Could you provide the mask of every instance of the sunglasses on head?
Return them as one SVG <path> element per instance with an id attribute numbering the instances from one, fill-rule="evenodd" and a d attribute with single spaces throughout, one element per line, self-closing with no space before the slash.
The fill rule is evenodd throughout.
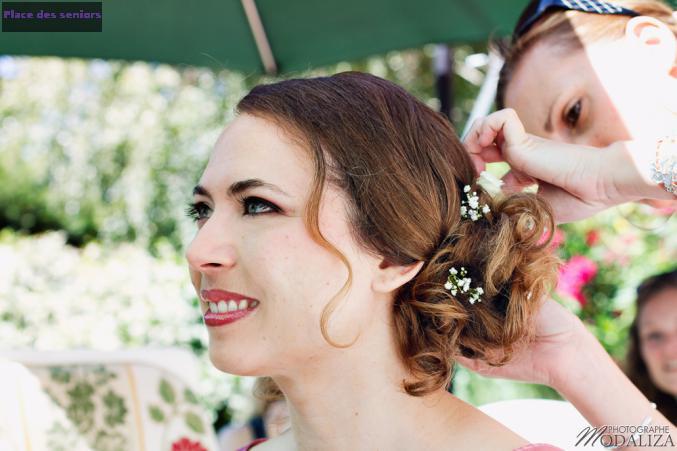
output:
<path id="1" fill-rule="evenodd" d="M 514 39 L 518 38 L 525 34 L 534 24 L 538 20 L 547 12 L 554 9 L 573 10 L 597 14 L 614 15 L 639 16 L 639 14 L 632 10 L 615 5 L 606 1 L 590 0 L 535 0 L 530 2 L 522 13 L 514 29 Z"/>

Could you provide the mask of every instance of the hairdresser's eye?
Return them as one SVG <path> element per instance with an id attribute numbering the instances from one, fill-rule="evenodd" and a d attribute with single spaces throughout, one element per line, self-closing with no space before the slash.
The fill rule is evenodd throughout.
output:
<path id="1" fill-rule="evenodd" d="M 197 222 L 203 219 L 207 219 L 211 213 L 211 209 L 206 203 L 202 202 L 192 202 L 187 205 L 186 211 L 186 215 L 192 219 L 193 221 Z"/>
<path id="2" fill-rule="evenodd" d="M 569 128 L 576 128 L 581 115 L 582 103 L 580 99 L 570 107 L 566 110 L 563 118 L 565 122 Z"/>
<path id="3" fill-rule="evenodd" d="M 247 197 L 240 200 L 243 207 L 243 214 L 246 216 L 253 216 L 263 214 L 279 212 L 280 208 L 270 202 L 260 198 L 256 197 Z"/>

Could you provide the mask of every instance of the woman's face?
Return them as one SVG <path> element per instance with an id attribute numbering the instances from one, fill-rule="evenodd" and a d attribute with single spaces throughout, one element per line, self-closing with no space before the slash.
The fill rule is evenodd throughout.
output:
<path id="1" fill-rule="evenodd" d="M 313 179 L 313 166 L 309 153 L 289 138 L 283 130 L 270 121 L 243 113 L 222 132 L 196 190 L 194 211 L 198 230 L 186 253 L 193 285 L 197 291 L 209 336 L 210 358 L 216 367 L 227 372 L 245 375 L 276 375 L 321 362 L 323 357 L 336 350 L 323 339 L 320 329 L 321 313 L 326 304 L 338 293 L 346 280 L 348 271 L 339 259 L 312 239 L 304 223 L 303 215 Z M 376 259 L 362 251 L 353 241 L 346 215 L 346 203 L 339 190 L 326 186 L 320 203 L 319 228 L 328 241 L 346 256 L 354 271 L 351 289 L 332 316 L 328 328 L 330 339 L 348 343 L 374 314 L 370 300 L 370 278 Z"/>
<path id="2" fill-rule="evenodd" d="M 505 102 L 507 107 L 515 109 L 529 133 L 555 140 L 599 147 L 604 147 L 616 141 L 674 134 L 677 80 L 660 58 L 628 37 L 619 39 L 596 42 L 582 49 L 570 50 L 547 41 L 540 42 L 527 52 L 518 64 L 506 89 Z"/>
<path id="3" fill-rule="evenodd" d="M 648 368 L 651 379 L 657 387 L 670 394 L 677 395 L 677 288 L 669 288 L 661 291 L 645 303 L 640 313 L 638 325 L 641 355 Z"/>

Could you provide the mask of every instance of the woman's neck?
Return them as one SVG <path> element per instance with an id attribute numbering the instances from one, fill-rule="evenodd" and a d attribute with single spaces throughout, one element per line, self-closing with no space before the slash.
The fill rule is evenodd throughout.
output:
<path id="1" fill-rule="evenodd" d="M 424 397 L 415 397 L 407 394 L 403 388 L 403 380 L 410 377 L 397 353 L 394 342 L 385 330 L 384 334 L 361 337 L 353 346 L 343 349 L 339 349 L 321 361 L 310 359 L 302 365 L 303 371 L 296 374 L 274 377 L 276 382 L 285 394 L 289 405 L 295 448 L 301 450 L 413 449 L 411 443 L 416 443 L 415 448 L 422 448 L 421 437 L 434 441 L 443 433 L 449 435 L 454 418 L 467 405 L 442 389 Z M 433 450 L 434 446 L 422 446 Z"/>

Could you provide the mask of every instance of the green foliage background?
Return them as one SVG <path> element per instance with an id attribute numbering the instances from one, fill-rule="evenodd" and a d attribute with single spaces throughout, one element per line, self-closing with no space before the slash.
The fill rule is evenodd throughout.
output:
<path id="1" fill-rule="evenodd" d="M 0 61 L 0 141 L 0 228 L 7 227 L 28 233 L 36 233 L 47 230 L 65 230 L 69 243 L 79 246 L 93 240 L 105 243 L 134 242 L 153 251 L 158 243 L 169 242 L 178 252 L 191 231 L 180 206 L 187 202 L 219 132 L 232 116 L 234 104 L 254 85 L 276 79 L 207 69 L 170 67 L 166 65 L 39 58 L 28 59 L 3 57 Z M 289 76 L 321 75 L 347 70 L 367 71 L 392 79 L 435 107 L 434 78 L 431 72 L 431 48 L 421 51 L 396 52 L 386 56 Z M 455 88 L 460 104 L 466 107 L 478 88 L 457 76 Z M 458 107 L 454 115 L 462 122 L 467 109 Z M 473 48 L 467 47 L 456 52 L 460 61 Z"/>

